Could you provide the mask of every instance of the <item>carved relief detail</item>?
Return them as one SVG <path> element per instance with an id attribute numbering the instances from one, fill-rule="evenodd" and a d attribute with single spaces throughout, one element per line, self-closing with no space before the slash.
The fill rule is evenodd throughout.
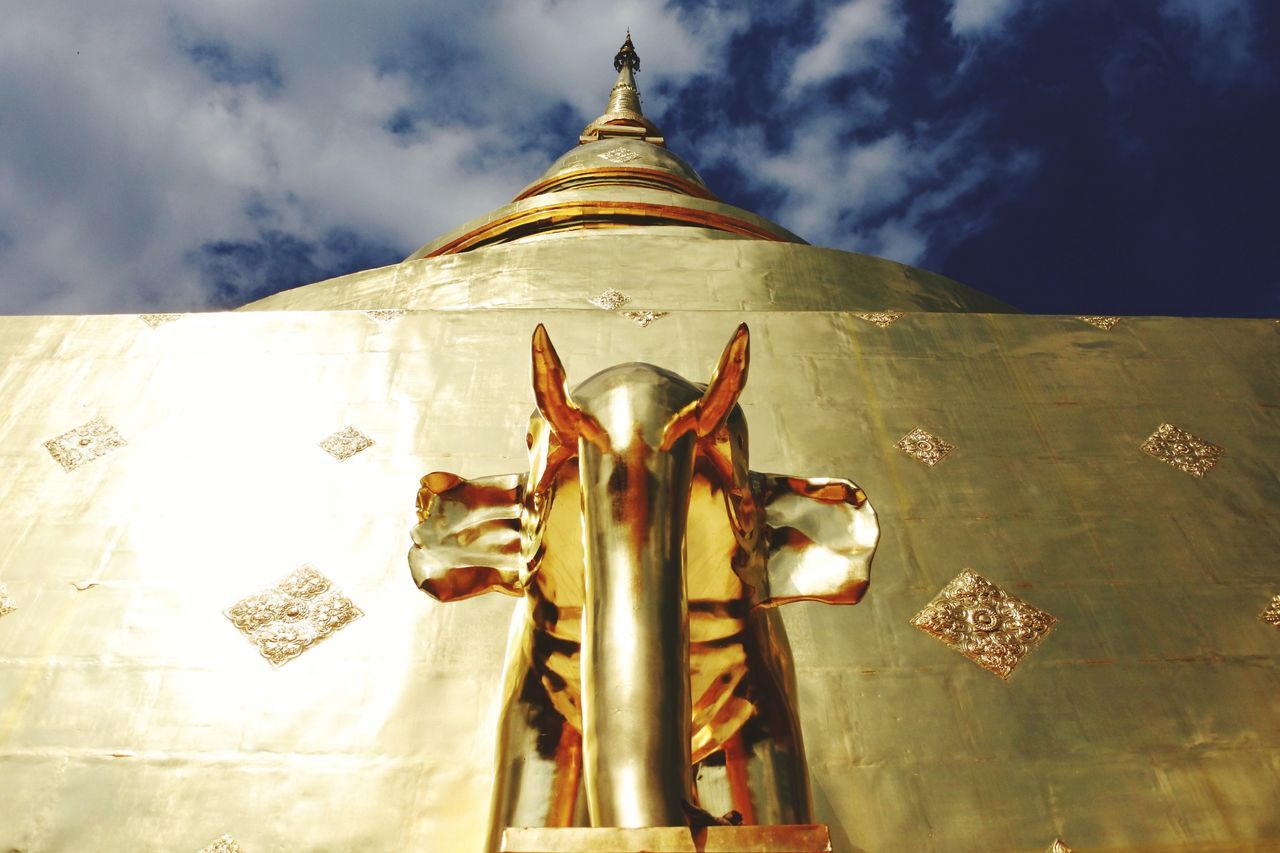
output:
<path id="1" fill-rule="evenodd" d="M 1148 454 L 1182 471 L 1198 478 L 1203 478 L 1217 463 L 1225 449 L 1202 439 L 1169 423 L 1163 423 L 1156 430 L 1142 445 L 1141 449 Z"/>
<path id="2" fill-rule="evenodd" d="M 263 657 L 274 666 L 278 666 L 298 656 L 319 642 L 362 616 L 363 612 L 349 599 L 332 586 L 331 582 L 310 565 L 302 565 L 274 587 L 244 598 L 223 613 L 259 650 Z"/>
<path id="3" fill-rule="evenodd" d="M 198 852 L 201 853 L 243 853 L 243 848 L 229 835 L 225 834 Z"/>
<path id="4" fill-rule="evenodd" d="M 1123 319 L 1117 316 L 1078 316 L 1077 319 L 1090 324 L 1098 328 L 1109 331 Z"/>
<path id="5" fill-rule="evenodd" d="M 630 162 L 638 159 L 640 155 L 626 148 L 619 146 L 598 155 L 600 158 L 616 164 L 621 164 Z"/>
<path id="6" fill-rule="evenodd" d="M 1007 679 L 1021 660 L 1046 637 L 1058 621 L 1055 617 L 1008 593 L 971 570 L 965 569 L 910 621 L 914 625 L 1003 679 Z"/>
<path id="7" fill-rule="evenodd" d="M 184 314 L 178 313 L 156 313 L 152 314 L 143 314 L 139 315 L 139 319 L 146 323 L 150 328 L 154 329 L 167 323 L 175 321 L 182 318 Z"/>
<path id="8" fill-rule="evenodd" d="M 613 288 L 609 288 L 588 300 L 594 305 L 602 309 L 611 311 L 619 308 L 631 301 L 631 298 L 625 294 Z"/>
<path id="9" fill-rule="evenodd" d="M 0 584 L 0 618 L 15 611 L 17 608 L 16 602 L 8 593 L 5 585 Z"/>
<path id="10" fill-rule="evenodd" d="M 375 442 L 371 439 L 353 427 L 348 426 L 321 441 L 319 446 L 338 460 L 343 461 L 372 446 Z"/>
<path id="11" fill-rule="evenodd" d="M 904 314 L 903 312 L 891 310 L 879 312 L 855 313 L 855 316 L 860 318 L 881 328 L 888 328 L 900 319 Z"/>
<path id="12" fill-rule="evenodd" d="M 636 323 L 643 328 L 664 317 L 668 316 L 668 312 L 660 311 L 639 310 L 635 311 L 626 311 L 620 312 L 622 316 Z"/>
<path id="13" fill-rule="evenodd" d="M 904 453 L 929 467 L 933 467 L 950 453 L 956 447 L 921 427 L 917 427 L 898 441 L 895 446 Z"/>
<path id="14" fill-rule="evenodd" d="M 406 310 L 397 308 L 385 308 L 368 310 L 364 312 L 370 319 L 380 323 L 387 323 L 406 314 Z"/>
<path id="15" fill-rule="evenodd" d="M 1264 622 L 1274 626 L 1280 629 L 1280 595 L 1275 595 L 1266 609 L 1261 613 L 1259 618 Z M 3 603 L 0 599 L 0 612 L 3 612 Z M 0 593 L 2 593 L 2 588 L 0 588 Z"/>
<path id="16" fill-rule="evenodd" d="M 1047 851 L 1047 853 L 1073 853 L 1072 850 L 1061 838 L 1056 838 Z"/>
<path id="17" fill-rule="evenodd" d="M 44 443 L 44 446 L 55 460 L 68 472 L 77 468 L 120 447 L 126 446 L 127 442 L 119 435 L 115 428 L 99 417 Z"/>

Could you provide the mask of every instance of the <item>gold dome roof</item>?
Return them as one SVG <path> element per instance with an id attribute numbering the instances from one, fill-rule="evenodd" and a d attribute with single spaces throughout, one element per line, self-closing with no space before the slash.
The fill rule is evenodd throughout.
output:
<path id="1" fill-rule="evenodd" d="M 720 201 L 690 165 L 666 148 L 656 126 L 642 115 L 633 76 L 640 62 L 629 35 L 613 62 L 619 75 L 604 113 L 586 128 L 578 143 L 508 203 L 424 244 L 399 265 L 353 274 L 280 293 L 243 307 L 247 310 L 302 310 L 320 308 L 388 308 L 454 310 L 469 307 L 554 306 L 581 301 L 602 289 L 601 282 L 644 280 L 650 306 L 668 310 L 731 305 L 742 310 L 1013 311 L 1008 305 L 940 276 L 875 257 L 809 246 L 803 239 L 766 218 Z"/>
<path id="2" fill-rule="evenodd" d="M 693 168 L 667 148 L 637 139 L 606 138 L 578 145 L 560 157 L 534 182 L 517 195 L 516 200 L 546 193 L 587 186 L 614 185 L 644 186 L 709 199 L 716 198 Z"/>

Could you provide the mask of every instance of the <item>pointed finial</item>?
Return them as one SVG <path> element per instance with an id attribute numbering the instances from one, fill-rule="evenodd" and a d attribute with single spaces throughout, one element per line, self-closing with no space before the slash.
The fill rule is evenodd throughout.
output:
<path id="1" fill-rule="evenodd" d="M 618 78 L 611 92 L 605 112 L 585 128 L 580 137 L 580 143 L 592 142 L 607 137 L 621 137 L 637 139 L 658 145 L 664 144 L 661 133 L 655 125 L 643 115 L 639 94 L 633 75 L 640 70 L 640 61 L 628 28 L 625 40 L 614 58 L 614 65 Z"/>
<path id="2" fill-rule="evenodd" d="M 633 72 L 640 72 L 640 58 L 637 53 L 633 44 L 630 32 L 628 27 L 625 40 L 614 58 L 614 65 L 615 71 L 621 71 L 624 65 L 629 66 Z"/>

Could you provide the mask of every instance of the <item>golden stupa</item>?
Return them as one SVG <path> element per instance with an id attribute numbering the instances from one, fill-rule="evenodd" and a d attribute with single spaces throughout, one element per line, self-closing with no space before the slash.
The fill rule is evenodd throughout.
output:
<path id="1" fill-rule="evenodd" d="M 876 506 L 881 534 L 868 597 L 856 608 L 801 601 L 780 611 L 790 637 L 815 815 L 839 851 L 1280 850 L 1280 392 L 1277 326 L 1258 320 L 1028 315 L 952 280 L 885 260 L 812 246 L 773 222 L 720 201 L 642 113 L 627 41 L 607 108 L 565 155 L 507 205 L 426 244 L 402 263 L 289 290 L 224 314 L 0 317 L 0 459 L 0 851 L 476 851 L 488 831 L 503 662 L 514 599 L 492 595 L 441 605 L 415 590 L 405 560 L 421 476 L 439 470 L 470 478 L 527 469 L 531 333 L 543 323 L 574 380 L 624 362 L 647 362 L 704 383 L 739 323 L 751 327 L 751 376 L 738 401 L 750 426 L 753 469 L 856 480 Z"/>

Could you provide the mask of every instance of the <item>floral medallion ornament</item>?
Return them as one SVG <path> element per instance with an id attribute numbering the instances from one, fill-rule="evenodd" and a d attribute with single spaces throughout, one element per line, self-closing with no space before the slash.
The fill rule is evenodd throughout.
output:
<path id="1" fill-rule="evenodd" d="M 0 618 L 15 611 L 17 608 L 15 601 L 9 595 L 5 586 L 0 583 Z"/>
<path id="2" fill-rule="evenodd" d="M 622 316 L 636 323 L 643 328 L 664 317 L 668 316 L 668 312 L 643 310 L 644 311 L 628 311 L 620 312 Z"/>
<path id="3" fill-rule="evenodd" d="M 229 835 L 225 834 L 207 846 L 198 852 L 200 853 L 243 853 L 243 848 Z"/>
<path id="4" fill-rule="evenodd" d="M 910 621 L 914 625 L 1003 679 L 1007 679 L 1021 660 L 1047 636 L 1057 622 L 1055 617 L 1006 592 L 971 570 L 965 569 Z"/>
<path id="5" fill-rule="evenodd" d="M 46 442 L 44 446 L 55 460 L 68 472 L 127 444 L 114 428 L 99 417 Z"/>
<path id="6" fill-rule="evenodd" d="M 619 165 L 633 161 L 641 157 L 637 153 L 626 148 L 619 146 L 598 155 L 600 158 Z"/>
<path id="7" fill-rule="evenodd" d="M 343 461 L 372 446 L 376 442 L 352 427 L 348 426 L 321 441 L 319 446 L 338 460 Z"/>
<path id="8" fill-rule="evenodd" d="M 1275 595 L 1266 609 L 1261 613 L 1259 618 L 1264 622 L 1280 629 L 1280 595 Z M 0 598 L 0 613 L 3 613 L 3 600 Z M 2 594 L 2 588 L 0 588 L 0 594 Z"/>
<path id="9" fill-rule="evenodd" d="M 895 447 L 907 455 L 919 461 L 928 467 L 934 467 L 956 447 L 921 427 L 917 427 L 910 432 L 896 443 Z"/>
<path id="10" fill-rule="evenodd" d="M 1217 463 L 1220 457 L 1225 453 L 1225 449 L 1202 439 L 1169 423 L 1163 423 L 1156 430 L 1142 445 L 1141 449 L 1148 454 L 1182 471 L 1198 478 L 1203 478 Z"/>
<path id="11" fill-rule="evenodd" d="M 1120 322 L 1121 318 L 1117 316 L 1078 316 L 1076 319 L 1083 321 L 1103 330 L 1109 331 Z"/>
<path id="12" fill-rule="evenodd" d="M 157 313 L 155 314 L 145 314 L 139 315 L 139 319 L 146 323 L 150 328 L 154 329 L 162 325 L 181 319 L 183 315 L 179 313 Z"/>
<path id="13" fill-rule="evenodd" d="M 613 288 L 609 288 L 588 300 L 594 305 L 602 309 L 611 311 L 616 310 L 631 301 L 630 297 L 623 293 Z"/>
<path id="14" fill-rule="evenodd" d="M 856 316 L 881 328 L 888 328 L 900 319 L 905 313 L 891 310 L 882 312 L 855 313 Z"/>
<path id="15" fill-rule="evenodd" d="M 289 575 L 274 587 L 244 598 L 225 611 L 224 615 L 248 638 L 257 645 L 262 656 L 274 666 L 280 666 L 362 616 L 363 612 L 349 599 L 333 587 L 331 582 L 310 565 L 304 565 Z"/>
<path id="16" fill-rule="evenodd" d="M 405 309 L 391 308 L 387 309 L 378 309 L 368 310 L 364 312 L 369 318 L 379 323 L 385 324 L 406 314 Z"/>

